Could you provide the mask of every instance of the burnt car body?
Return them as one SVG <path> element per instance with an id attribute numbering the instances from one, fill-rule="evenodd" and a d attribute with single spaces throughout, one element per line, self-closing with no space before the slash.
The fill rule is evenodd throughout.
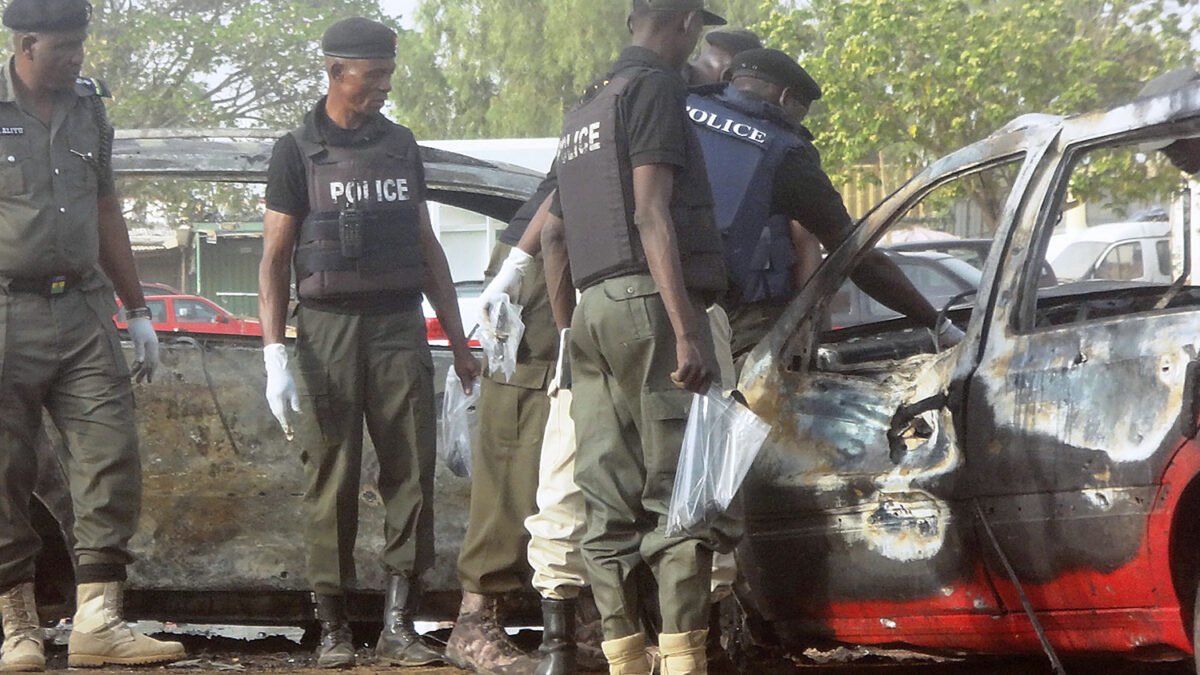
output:
<path id="1" fill-rule="evenodd" d="M 745 362 L 738 387 L 773 430 L 742 490 L 748 533 L 738 549 L 741 601 L 751 642 L 793 652 L 817 638 L 856 644 L 905 644 L 923 648 L 998 653 L 1039 651 L 1039 629 L 1059 652 L 1192 653 L 1193 621 L 1200 564 L 1200 449 L 1196 443 L 1200 333 L 1200 289 L 1186 284 L 1043 284 L 1045 248 L 1074 168 L 1089 153 L 1130 148 L 1150 138 L 1191 136 L 1200 131 L 1200 86 L 1167 95 L 1071 118 L 1028 116 L 930 165 L 871 211 L 824 264 Z M 929 331 L 903 319 L 824 332 L 818 320 L 857 261 L 909 208 L 937 188 L 1000 162 L 1012 167 L 1012 183 L 983 265 L 981 287 L 945 311 L 967 334 L 957 347 L 939 350 Z M 1021 594 L 1028 598 L 1032 612 L 1022 611 Z"/>
<path id="2" fill-rule="evenodd" d="M 132 544 L 136 560 L 129 568 L 127 612 L 130 618 L 199 622 L 297 623 L 312 617 L 305 576 L 301 497 L 304 485 L 299 444 L 286 442 L 263 398 L 265 379 L 260 346 L 213 337 L 163 338 L 162 366 L 153 383 L 136 385 L 137 417 L 144 478 L 144 501 L 138 533 Z M 113 148 L 116 176 L 247 183 L 263 183 L 275 134 L 222 131 L 152 131 L 120 132 Z M 63 445 L 49 422 L 40 442 L 35 517 L 45 547 L 38 566 L 39 601 L 49 622 L 63 616 L 72 601 L 71 503 L 58 457 Z M 422 148 L 430 199 L 507 221 L 540 182 L 541 175 L 518 167 L 496 164 L 441 150 Z M 470 481 L 450 475 L 439 463 L 437 474 L 436 563 L 426 578 L 429 593 L 422 612 L 431 617 L 453 617 L 458 604 L 457 553 L 466 525 Z M 383 543 L 383 510 L 375 482 L 377 463 L 369 437 L 365 441 L 357 558 L 359 587 L 351 609 L 358 615 L 378 619 L 386 575 L 376 556 Z M 434 350 L 434 378 L 440 390 L 452 358 L 448 350 Z M 132 361 L 132 346 L 126 345 L 127 357 Z"/>

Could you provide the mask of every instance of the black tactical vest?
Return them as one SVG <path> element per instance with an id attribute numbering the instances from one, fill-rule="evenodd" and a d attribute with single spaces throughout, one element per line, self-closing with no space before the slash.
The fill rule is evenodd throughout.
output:
<path id="1" fill-rule="evenodd" d="M 305 140 L 316 137 L 314 116 L 310 116 L 306 126 L 292 132 L 305 162 L 308 180 L 309 212 L 300 228 L 294 259 L 299 297 L 303 300 L 329 300 L 383 292 L 420 293 L 425 263 L 418 237 L 420 195 L 409 193 L 420 189 L 421 172 L 419 150 L 406 129 L 387 120 L 385 134 L 373 143 L 343 147 Z"/>
<path id="2" fill-rule="evenodd" d="M 616 74 L 595 96 L 567 115 L 558 151 L 557 164 L 566 241 L 575 286 L 582 290 L 612 277 L 649 272 L 634 216 L 633 175 L 619 103 L 629 83 L 647 69 L 630 68 Z M 713 216 L 713 202 L 699 143 L 688 124 L 687 166 L 679 170 L 670 206 L 686 289 L 713 297 L 726 289 L 726 276 L 721 253 L 720 235 Z"/>

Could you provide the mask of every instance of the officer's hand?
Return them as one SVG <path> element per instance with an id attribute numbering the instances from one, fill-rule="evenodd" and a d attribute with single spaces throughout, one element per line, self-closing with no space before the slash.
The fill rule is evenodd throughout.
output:
<path id="1" fill-rule="evenodd" d="M 569 338 L 570 329 L 562 329 L 560 333 L 560 338 L 559 351 L 554 374 L 548 388 L 548 396 L 555 397 L 560 390 L 569 390 L 571 387 L 571 380 L 570 367 L 568 358 Z"/>
<path id="2" fill-rule="evenodd" d="M 672 381 L 678 386 L 694 393 L 703 393 L 707 390 L 714 376 L 705 361 L 697 343 L 691 339 L 677 340 L 677 370 L 671 374 Z"/>
<path id="3" fill-rule="evenodd" d="M 942 322 L 938 325 L 936 333 L 939 347 L 945 349 L 955 346 L 962 342 L 965 337 L 965 332 L 960 329 L 951 322 L 948 317 L 943 317 Z"/>
<path id="4" fill-rule="evenodd" d="M 494 278 L 485 288 L 480 296 L 480 325 L 487 329 L 491 324 L 490 317 L 494 306 L 502 299 L 505 294 L 510 298 L 516 298 L 524 276 L 534 258 L 515 246 L 511 251 Z"/>
<path id="5" fill-rule="evenodd" d="M 454 360 L 454 366 L 456 373 L 463 388 L 464 393 L 471 394 L 475 384 L 481 373 L 481 366 L 479 362 L 467 349 L 461 354 L 456 354 Z"/>
<path id="6" fill-rule="evenodd" d="M 294 438 L 292 419 L 300 413 L 299 397 L 294 380 L 287 367 L 288 361 L 286 346 L 277 343 L 264 346 L 264 360 L 267 374 L 266 395 L 270 408 L 280 425 L 288 441 Z"/>
<path id="7" fill-rule="evenodd" d="M 157 336 L 149 318 L 133 318 L 128 321 L 127 329 L 134 346 L 135 354 L 135 361 L 132 368 L 132 375 L 135 382 L 151 382 L 154 374 L 159 364 L 159 345 Z"/>

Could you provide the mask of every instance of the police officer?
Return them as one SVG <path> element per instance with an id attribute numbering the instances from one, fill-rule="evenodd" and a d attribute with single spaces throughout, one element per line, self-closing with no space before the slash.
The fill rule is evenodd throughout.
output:
<path id="1" fill-rule="evenodd" d="M 761 48 L 762 44 L 758 35 L 752 31 L 744 29 L 719 29 L 707 33 L 704 37 L 700 51 L 694 59 L 683 66 L 682 75 L 687 86 L 697 86 L 721 82 L 734 57 L 746 50 Z"/>
<path id="2" fill-rule="evenodd" d="M 412 615 L 417 601 L 419 575 L 433 563 L 432 502 L 435 443 L 432 368 L 421 307 L 422 291 L 429 297 L 450 340 L 458 376 L 467 388 L 480 371 L 464 337 L 448 265 L 429 221 L 423 165 L 412 132 L 381 115 L 395 67 L 396 33 L 377 22 L 356 16 L 329 26 L 322 40 L 329 91 L 306 116 L 303 125 L 280 139 L 273 150 L 268 176 L 263 257 L 260 269 L 260 313 L 263 323 L 268 402 L 289 438 L 300 400 L 288 367 L 283 335 L 293 268 L 299 300 L 296 351 L 312 433 L 305 433 L 305 451 L 308 569 L 322 631 L 317 660 L 320 667 L 352 666 L 355 656 L 347 621 L 345 594 L 355 587 L 354 553 L 364 417 L 379 460 L 378 484 L 386 514 L 382 561 L 389 574 L 384 627 L 375 653 L 380 661 L 397 665 L 423 665 L 441 659 L 413 632 Z"/>
<path id="3" fill-rule="evenodd" d="M 571 368 L 578 449 L 576 476 L 588 505 L 584 552 L 606 639 L 602 646 L 612 673 L 648 673 L 635 570 L 648 565 L 659 583 L 663 631 L 658 640 L 665 674 L 706 672 L 704 653 L 712 556 L 717 537 L 666 537 L 663 528 L 692 393 L 706 390 L 717 368 L 704 310 L 725 288 L 725 275 L 708 183 L 695 134 L 685 116 L 686 88 L 678 72 L 698 41 L 704 24 L 722 24 L 725 20 L 704 10 L 702 0 L 634 0 L 629 22 L 634 41 L 578 107 L 567 115 L 558 153 L 559 203 L 553 211 L 563 219 L 564 248 L 549 225 L 543 237 L 549 289 L 558 296 L 568 272 L 581 296 L 571 324 Z"/>
<path id="4" fill-rule="evenodd" d="M 805 227 L 830 250 L 841 244 L 853 224 L 836 189 L 821 168 L 819 155 L 812 143 L 813 136 L 801 123 L 813 102 L 821 97 L 820 87 L 794 59 L 777 49 L 756 49 L 740 53 L 731 64 L 731 83 L 693 90 L 688 102 L 688 115 L 700 137 L 712 186 L 731 287 L 722 302 L 731 317 L 733 355 L 738 356 L 757 344 L 796 293 L 796 263 L 807 244 L 800 238 Z M 937 330 L 943 345 L 960 342 L 963 333 L 946 319 L 936 328 L 937 312 L 884 253 L 874 250 L 854 271 L 853 280 L 876 300 Z"/>
<path id="5" fill-rule="evenodd" d="M 509 638 L 500 621 L 500 601 L 505 593 L 527 588 L 531 571 L 525 552 L 529 537 L 522 523 L 536 510 L 539 454 L 551 404 L 546 390 L 557 352 L 558 336 L 550 309 L 540 255 L 530 255 L 517 247 L 532 218 L 549 208 L 547 198 L 558 184 L 553 169 L 532 197 L 518 211 L 494 247 L 485 277 L 490 280 L 480 297 L 482 330 L 495 332 L 488 315 L 504 296 L 522 307 L 521 317 L 525 327 L 517 352 L 516 369 L 510 378 L 493 368 L 481 382 L 478 440 L 472 460 L 471 499 L 468 522 L 458 562 L 458 574 L 463 594 L 459 615 L 446 646 L 447 659 L 458 667 L 482 673 L 528 672 L 533 664 Z"/>
<path id="6" fill-rule="evenodd" d="M 77 606 L 67 657 L 70 667 L 167 662 L 183 656 L 180 643 L 157 641 L 131 631 L 121 618 L 122 584 L 140 509 L 141 479 L 130 374 L 114 324 L 113 284 L 125 307 L 136 356 L 135 377 L 149 379 L 157 366 L 158 343 L 144 301 L 111 169 L 112 127 L 108 124 L 102 99 L 108 92 L 99 81 L 79 79 L 92 8 L 86 0 L 12 0 L 4 10 L 2 23 L 13 31 L 14 54 L 0 71 L 0 397 L 0 607 L 5 638 L 0 655 L 0 671 L 42 671 L 45 665 L 32 579 L 40 541 L 30 522 L 30 505 L 38 468 L 34 448 L 45 408 L 64 437 L 66 470 L 75 516 Z"/>

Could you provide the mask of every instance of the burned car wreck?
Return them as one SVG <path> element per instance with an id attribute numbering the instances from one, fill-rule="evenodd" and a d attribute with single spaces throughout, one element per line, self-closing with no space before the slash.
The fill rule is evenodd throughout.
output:
<path id="1" fill-rule="evenodd" d="M 865 216 L 846 245 L 834 251 L 745 363 L 738 387 L 773 430 L 743 489 L 747 536 L 738 549 L 741 601 L 748 642 L 798 652 L 815 637 L 855 644 L 894 644 L 989 653 L 1038 652 L 1192 653 L 1200 548 L 1200 449 L 1196 444 L 1200 288 L 1190 285 L 1195 217 L 1190 179 L 1145 145 L 1148 140 L 1196 135 L 1200 128 L 1200 87 L 1072 118 L 1028 115 L 929 166 Z M 824 331 L 820 318 L 859 257 L 891 231 L 933 223 L 961 237 L 974 203 L 995 204 L 987 229 L 992 240 L 978 288 L 953 297 L 942 309 L 967 335 L 952 349 L 937 344 L 930 332 L 902 318 Z M 1171 210 L 1173 282 L 1135 281 L 1134 260 L 1115 258 L 1100 278 L 1066 284 L 1047 277 L 1046 245 L 1054 232 L 1120 220 L 1137 206 L 1153 202 Z"/>
<path id="2" fill-rule="evenodd" d="M 294 624 L 311 620 L 312 612 L 306 581 L 301 508 L 303 480 L 300 444 L 287 442 L 263 399 L 265 383 L 261 347 L 256 340 L 198 336 L 178 337 L 163 333 L 160 371 L 154 382 L 135 386 L 144 489 L 142 516 L 132 546 L 136 561 L 128 569 L 127 616 L 177 622 Z M 239 193 L 262 186 L 276 134 L 222 130 L 141 130 L 119 132 L 114 144 L 114 168 L 122 195 L 138 180 L 144 193 L 189 194 L 177 184 L 225 186 Z M 66 605 L 73 601 L 71 547 L 71 502 L 58 456 L 62 440 L 48 421 L 39 444 L 39 474 L 34 509 L 37 528 L 45 546 L 38 562 L 38 599 L 49 622 L 70 614 Z M 514 166 L 500 165 L 433 148 L 422 147 L 431 200 L 506 222 L 540 182 L 540 174 Z M 423 610 L 431 617 L 453 617 L 459 603 L 455 565 L 467 518 L 470 480 L 456 477 L 439 464 L 436 480 L 436 562 L 426 578 L 430 590 Z M 360 507 L 362 516 L 356 557 L 361 594 L 354 596 L 353 613 L 365 617 L 378 617 L 387 576 L 375 553 L 382 548 L 384 507 L 374 483 L 378 467 L 370 440 L 366 437 Z M 433 349 L 434 378 L 440 388 L 452 359 L 448 349 Z M 257 255 L 245 255 L 246 264 L 257 266 Z M 127 359 L 133 360 L 132 346 L 126 343 Z"/>

